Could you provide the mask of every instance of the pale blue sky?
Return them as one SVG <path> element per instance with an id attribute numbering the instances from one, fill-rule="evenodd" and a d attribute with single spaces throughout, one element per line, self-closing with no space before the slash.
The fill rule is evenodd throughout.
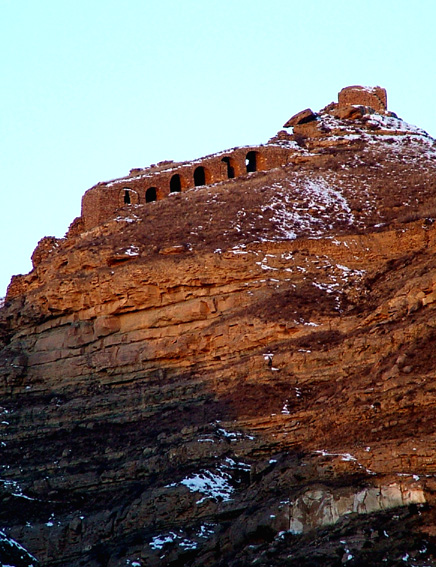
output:
<path id="1" fill-rule="evenodd" d="M 0 297 L 4 294 L 11 275 L 30 271 L 30 256 L 39 239 L 46 235 L 63 236 L 72 220 L 80 214 L 81 195 L 96 182 L 126 175 L 130 169 L 167 159 L 181 160 L 199 157 L 232 146 L 266 142 L 292 114 L 309 106 L 316 111 L 335 99 L 340 88 L 351 84 L 380 85 L 388 89 L 388 107 L 406 120 L 436 136 L 435 0 L 340 0 L 249 0 L 117 0 L 0 0 L 0 69 L 1 77 L 0 148 L 2 219 L 0 226 Z"/>

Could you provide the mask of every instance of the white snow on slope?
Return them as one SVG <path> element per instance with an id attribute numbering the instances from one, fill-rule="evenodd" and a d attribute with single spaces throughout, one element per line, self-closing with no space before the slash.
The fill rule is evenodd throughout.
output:
<path id="1" fill-rule="evenodd" d="M 215 473 L 206 470 L 182 480 L 181 484 L 186 486 L 191 492 L 199 492 L 205 496 L 196 502 L 198 504 L 202 503 L 207 498 L 220 499 L 223 501 L 230 501 L 234 489 L 230 483 L 231 477 L 229 473 L 222 471 Z"/>
<path id="2" fill-rule="evenodd" d="M 422 129 L 416 126 L 410 124 L 406 122 L 400 118 L 394 117 L 378 114 L 371 114 L 369 122 L 370 123 L 376 124 L 383 128 L 400 132 L 408 133 L 412 133 L 421 136 L 428 137 L 428 134 Z"/>
<path id="3" fill-rule="evenodd" d="M 292 181 L 284 180 L 274 184 L 270 187 L 275 191 L 269 203 L 263 207 L 262 212 L 272 208 L 273 214 L 271 220 L 275 225 L 281 239 L 295 239 L 302 231 L 312 236 L 321 236 L 327 228 L 331 228 L 331 222 L 333 218 L 351 225 L 354 221 L 354 216 L 348 203 L 340 189 L 332 186 L 323 177 L 315 180 L 305 180 L 298 183 L 298 192 L 299 202 L 295 201 L 295 195 L 289 193 L 289 185 Z"/>
<path id="4" fill-rule="evenodd" d="M 222 464 L 217 467 L 214 472 L 204 469 L 198 473 L 195 473 L 182 480 L 178 483 L 167 485 L 167 487 L 176 486 L 179 484 L 186 486 L 192 492 L 198 492 L 204 496 L 195 503 L 200 504 L 209 498 L 226 502 L 231 499 L 235 489 L 232 483 L 232 471 L 250 471 L 250 465 L 242 462 L 238 462 L 228 457 L 227 457 Z"/>
<path id="5" fill-rule="evenodd" d="M 195 549 L 198 547 L 198 543 L 187 537 L 181 529 L 177 531 L 171 531 L 164 534 L 160 534 L 153 537 L 149 545 L 154 550 L 162 550 L 167 544 L 175 544 L 185 549 Z M 215 532 L 215 524 L 206 523 L 195 530 L 194 536 L 201 539 L 209 539 Z"/>

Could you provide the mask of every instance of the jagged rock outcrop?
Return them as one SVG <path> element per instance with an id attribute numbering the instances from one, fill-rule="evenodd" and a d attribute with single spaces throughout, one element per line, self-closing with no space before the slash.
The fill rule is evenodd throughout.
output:
<path id="1" fill-rule="evenodd" d="M 382 109 L 367 106 L 371 98 L 349 111 L 352 100 L 327 106 L 312 120 L 297 120 L 292 132 L 281 131 L 274 142 L 296 148 L 290 163 L 267 171 L 259 171 L 141 205 L 127 204 L 111 219 L 86 231 L 79 218 L 65 239 L 43 238 L 34 253 L 32 273 L 12 279 L 0 317 L 0 376 L 3 452 L 1 525 L 6 537 L 19 542 L 45 566 L 189 565 L 194 566 L 297 565 L 435 565 L 435 421 L 436 191 L 436 144 L 427 134 Z"/>
<path id="2" fill-rule="evenodd" d="M 293 127 L 299 124 L 304 124 L 316 120 L 317 116 L 309 107 L 293 116 L 285 123 L 283 127 L 286 128 Z"/>

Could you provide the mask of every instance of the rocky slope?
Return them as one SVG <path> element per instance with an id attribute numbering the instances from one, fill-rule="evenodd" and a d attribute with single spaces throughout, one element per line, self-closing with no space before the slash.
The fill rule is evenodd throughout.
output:
<path id="1" fill-rule="evenodd" d="M 171 195 L 167 200 L 123 208 L 114 219 L 85 233 L 73 228 L 64 239 L 44 238 L 34 251 L 32 273 L 12 279 L 4 307 L 0 309 L 1 447 L 2 451 L 0 559 L 4 564 L 57 566 L 237 566 L 436 565 L 436 426 L 435 347 L 436 325 L 436 143 L 427 134 L 392 115 L 356 105 L 340 109 L 332 103 L 312 118 L 279 133 L 269 143 L 298 146 L 294 159 L 286 166 Z M 13 544 L 18 541 L 34 558 Z"/>

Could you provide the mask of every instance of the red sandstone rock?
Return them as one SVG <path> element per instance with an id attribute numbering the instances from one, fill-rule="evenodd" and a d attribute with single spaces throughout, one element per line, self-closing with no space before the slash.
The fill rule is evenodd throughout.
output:
<path id="1" fill-rule="evenodd" d="M 366 108 L 362 106 L 350 105 L 342 105 L 344 106 L 339 106 L 330 113 L 341 120 L 353 120 L 360 119 L 364 116 L 366 112 Z"/>
<path id="2" fill-rule="evenodd" d="M 299 124 L 304 124 L 316 120 L 317 116 L 309 107 L 291 117 L 282 127 L 287 128 L 295 126 Z"/>
<path id="3" fill-rule="evenodd" d="M 59 245 L 59 240 L 54 237 L 43 237 L 39 242 L 32 255 L 32 264 L 34 268 L 36 267 L 55 250 Z"/>

